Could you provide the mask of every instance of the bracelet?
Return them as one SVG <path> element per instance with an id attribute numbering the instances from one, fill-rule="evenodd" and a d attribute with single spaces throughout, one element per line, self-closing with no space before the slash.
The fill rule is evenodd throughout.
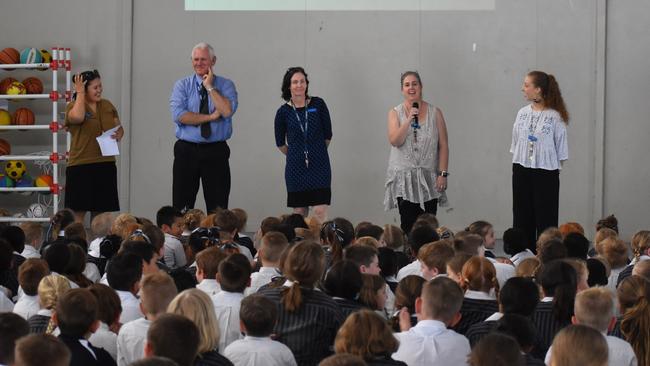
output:
<path id="1" fill-rule="evenodd" d="M 449 176 L 449 172 L 444 170 L 442 172 L 441 170 L 439 174 L 441 177 L 445 177 L 445 178 Z"/>

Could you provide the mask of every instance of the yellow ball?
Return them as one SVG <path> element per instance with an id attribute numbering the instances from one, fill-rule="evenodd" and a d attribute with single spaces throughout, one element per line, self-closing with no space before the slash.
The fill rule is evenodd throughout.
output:
<path id="1" fill-rule="evenodd" d="M 8 86 L 6 93 L 9 95 L 27 94 L 26 93 L 26 88 L 21 82 L 15 81 Z"/>
<path id="2" fill-rule="evenodd" d="M 21 179 L 24 174 L 26 170 L 25 162 L 14 160 L 10 160 L 5 165 L 5 172 L 7 176 L 15 181 Z"/>
<path id="3" fill-rule="evenodd" d="M 10 125 L 12 121 L 12 119 L 11 115 L 8 111 L 4 109 L 0 109 L 0 125 Z"/>

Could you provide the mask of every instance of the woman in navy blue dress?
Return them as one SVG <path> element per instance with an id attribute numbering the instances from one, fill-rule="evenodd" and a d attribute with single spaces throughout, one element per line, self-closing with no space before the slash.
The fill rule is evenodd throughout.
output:
<path id="1" fill-rule="evenodd" d="M 331 168 L 327 149 L 332 137 L 331 121 L 328 109 L 323 99 L 308 95 L 308 89 L 309 81 L 306 73 L 302 67 L 293 67 L 288 69 L 284 76 L 282 86 L 282 98 L 287 102 L 278 109 L 275 119 L 275 131 L 276 145 L 286 157 L 285 177 L 288 195 L 287 206 L 294 208 L 294 213 L 298 213 L 304 216 L 308 215 L 310 206 L 314 208 L 314 216 L 323 222 L 327 219 L 327 208 L 331 201 Z"/>

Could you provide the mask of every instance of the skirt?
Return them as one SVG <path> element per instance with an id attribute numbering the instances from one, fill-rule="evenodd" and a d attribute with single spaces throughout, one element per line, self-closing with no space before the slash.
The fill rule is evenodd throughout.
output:
<path id="1" fill-rule="evenodd" d="M 287 206 L 292 208 L 301 207 L 306 207 L 327 204 L 325 205 L 330 205 L 331 201 L 331 187 L 322 188 L 304 191 L 288 192 L 287 202 Z"/>
<path id="2" fill-rule="evenodd" d="M 114 211 L 119 211 L 119 202 L 117 188 L 117 171 L 115 162 L 103 162 L 66 167 L 66 177 L 64 207 L 77 211 L 107 212 Z"/>

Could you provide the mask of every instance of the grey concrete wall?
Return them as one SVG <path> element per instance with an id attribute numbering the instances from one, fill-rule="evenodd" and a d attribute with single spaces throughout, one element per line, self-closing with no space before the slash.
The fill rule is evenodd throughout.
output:
<path id="1" fill-rule="evenodd" d="M 233 182 L 230 206 L 248 209 L 251 230 L 266 216 L 285 212 L 284 159 L 274 146 L 273 117 L 281 102 L 279 90 L 282 76 L 288 66 L 303 65 L 311 76 L 310 92 L 325 99 L 331 111 L 334 135 L 330 150 L 333 169 L 333 203 L 329 215 L 383 223 L 398 221 L 397 212 L 384 212 L 382 202 L 389 145 L 386 136 L 386 111 L 400 102 L 399 74 L 406 69 L 417 69 L 423 77 L 425 99 L 440 107 L 447 120 L 451 147 L 449 193 L 453 210 L 440 210 L 440 221 L 458 230 L 477 218 L 489 220 L 500 233 L 511 225 L 511 157 L 508 151 L 515 112 L 525 103 L 520 91 L 523 77 L 528 70 L 541 69 L 556 74 L 572 117 L 569 127 L 570 158 L 561 175 L 560 221 L 579 221 L 589 229 L 602 210 L 618 214 L 625 236 L 645 225 L 638 202 L 648 202 L 648 166 L 643 164 L 648 134 L 647 115 L 639 109 L 647 89 L 642 61 L 648 57 L 647 28 L 641 17 L 648 5 L 641 1 L 536 1 L 498 0 L 493 11 L 348 12 L 186 12 L 180 0 L 126 0 L 111 2 L 58 0 L 45 7 L 35 0 L 18 2 L 3 2 L 0 14 L 0 31 L 17 47 L 60 42 L 75 49 L 75 68 L 98 67 L 104 76 L 105 93 L 121 110 L 127 133 L 120 162 L 122 204 L 136 214 L 152 217 L 158 207 L 171 202 L 172 147 L 175 140 L 168 105 L 169 94 L 175 80 L 191 73 L 190 49 L 199 40 L 213 44 L 219 57 L 215 71 L 235 81 L 240 95 L 240 108 L 234 118 L 234 135 L 230 141 Z M 605 30 L 597 21 L 604 16 L 604 3 L 611 14 L 607 26 L 607 69 L 605 131 L 596 96 L 601 94 L 605 57 L 598 57 Z M 25 18 L 36 19 L 29 28 L 22 27 Z M 606 155 L 605 163 L 599 164 L 598 155 Z M 625 120 L 625 128 L 615 128 Z M 604 133 L 604 144 L 597 138 Z M 200 196 L 197 205 L 204 206 Z"/>

